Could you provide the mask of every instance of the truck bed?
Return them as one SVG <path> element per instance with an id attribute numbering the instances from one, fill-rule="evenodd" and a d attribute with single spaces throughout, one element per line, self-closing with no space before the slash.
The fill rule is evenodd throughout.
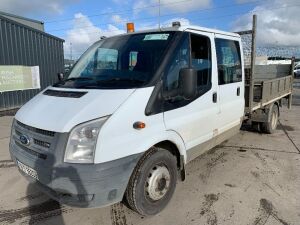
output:
<path id="1" fill-rule="evenodd" d="M 253 98 L 251 104 L 249 94 L 250 87 L 251 69 L 246 67 L 245 72 L 245 112 L 250 113 L 253 111 L 263 107 L 282 98 L 286 97 L 290 97 L 292 93 L 292 89 L 293 77 L 290 73 L 291 69 L 291 65 L 256 65 L 255 67 L 253 79 Z"/>

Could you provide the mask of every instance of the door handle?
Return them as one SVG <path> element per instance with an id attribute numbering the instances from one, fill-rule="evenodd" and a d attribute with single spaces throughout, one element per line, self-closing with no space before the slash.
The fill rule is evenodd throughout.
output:
<path id="1" fill-rule="evenodd" d="M 240 87 L 238 87 L 237 90 L 237 96 L 240 96 Z"/>
<path id="2" fill-rule="evenodd" d="M 216 103 L 217 101 L 217 92 L 214 92 L 212 96 L 213 103 Z"/>

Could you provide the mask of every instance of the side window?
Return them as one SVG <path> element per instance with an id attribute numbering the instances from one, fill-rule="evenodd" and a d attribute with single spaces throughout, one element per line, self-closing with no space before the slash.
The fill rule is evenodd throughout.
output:
<path id="1" fill-rule="evenodd" d="M 166 76 L 164 84 L 164 90 L 169 91 L 171 91 L 179 88 L 179 73 L 181 68 L 185 68 L 189 66 L 189 43 L 188 38 L 187 36 L 180 46 L 176 49 L 173 57 L 171 60 L 171 62 L 167 68 Z"/>
<path id="2" fill-rule="evenodd" d="M 202 88 L 204 86 L 210 86 L 211 84 L 211 69 L 212 65 L 211 60 L 211 47 L 210 40 L 208 37 L 197 35 L 192 34 L 191 37 L 191 66 L 197 70 L 197 81 L 198 87 Z"/>
<path id="3" fill-rule="evenodd" d="M 241 59 L 239 42 L 230 40 L 222 39 L 217 38 L 216 40 L 215 38 L 216 46 L 217 61 L 218 69 L 218 81 L 219 85 L 229 84 L 230 83 L 241 82 L 242 80 L 242 74 Z"/>

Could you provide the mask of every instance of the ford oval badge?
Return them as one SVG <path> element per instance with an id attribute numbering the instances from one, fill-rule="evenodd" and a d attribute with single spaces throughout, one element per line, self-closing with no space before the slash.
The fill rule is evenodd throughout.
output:
<path id="1" fill-rule="evenodd" d="M 27 138 L 27 136 L 22 134 L 19 139 L 20 139 L 20 142 L 24 145 L 29 145 L 30 144 L 30 140 L 28 136 Z"/>

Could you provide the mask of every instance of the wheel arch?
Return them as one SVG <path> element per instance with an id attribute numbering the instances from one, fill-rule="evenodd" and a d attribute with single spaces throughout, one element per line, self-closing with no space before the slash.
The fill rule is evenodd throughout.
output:
<path id="1" fill-rule="evenodd" d="M 185 171 L 186 155 L 186 151 L 184 143 L 180 136 L 175 132 L 171 131 L 168 131 L 169 135 L 168 134 L 168 138 L 162 139 L 158 141 L 158 140 L 153 144 L 147 146 L 146 151 L 145 151 L 140 158 L 142 159 L 144 155 L 149 153 L 153 147 L 166 149 L 167 150 L 176 157 L 177 163 L 177 167 L 180 174 L 181 180 L 184 181 L 185 179 Z"/>
<path id="2" fill-rule="evenodd" d="M 162 141 L 154 145 L 156 147 L 162 148 L 167 150 L 171 152 L 175 157 L 176 155 L 177 167 L 179 171 L 181 176 L 181 180 L 184 181 L 185 179 L 185 160 L 183 154 L 182 156 L 177 146 L 172 142 L 168 140 L 164 140 L 166 141 Z"/>

